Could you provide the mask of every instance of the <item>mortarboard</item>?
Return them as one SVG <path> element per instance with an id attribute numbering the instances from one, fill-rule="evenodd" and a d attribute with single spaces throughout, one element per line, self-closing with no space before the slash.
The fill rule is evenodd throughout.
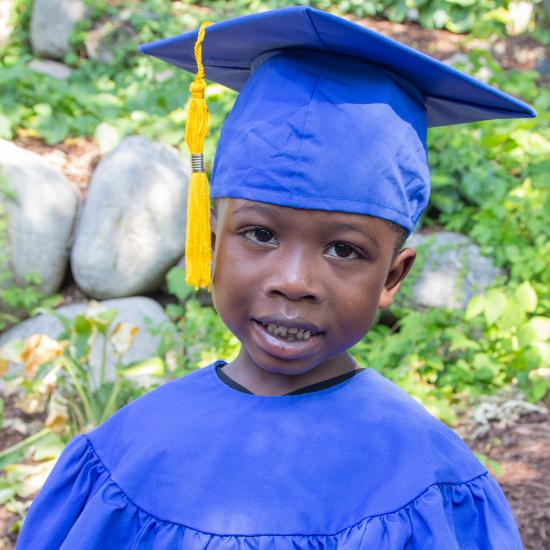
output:
<path id="1" fill-rule="evenodd" d="M 185 134 L 194 164 L 190 188 L 186 251 L 187 281 L 196 287 L 210 285 L 209 195 L 202 160 L 202 146 L 207 129 L 207 111 L 204 102 L 204 77 L 241 92 L 221 131 L 212 173 L 212 197 L 234 197 L 292 207 L 364 214 L 387 219 L 411 232 L 428 202 L 430 188 L 426 140 L 427 128 L 489 119 L 531 117 L 537 114 L 526 104 L 427 55 L 345 19 L 305 6 L 296 6 L 235 18 L 187 33 L 141 46 L 140 50 L 197 75 L 191 86 L 192 100 Z"/>

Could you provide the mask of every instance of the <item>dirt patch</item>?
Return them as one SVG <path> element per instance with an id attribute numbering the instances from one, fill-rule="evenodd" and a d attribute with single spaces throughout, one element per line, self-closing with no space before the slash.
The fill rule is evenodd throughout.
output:
<path id="1" fill-rule="evenodd" d="M 15 406 L 18 398 L 13 394 L 6 396 L 3 391 L 0 396 L 4 401 L 4 424 L 0 432 L 0 452 L 11 446 L 25 439 L 29 435 L 42 428 L 44 422 L 46 417 L 46 413 L 30 414 L 25 413 Z"/>
<path id="2" fill-rule="evenodd" d="M 71 184 L 84 195 L 94 169 L 100 161 L 102 156 L 98 146 L 91 137 L 79 137 L 69 138 L 63 143 L 53 146 L 46 145 L 41 139 L 28 136 L 24 130 L 20 130 L 14 142 L 17 145 L 40 155 L 52 165 L 59 169 Z"/>
<path id="3" fill-rule="evenodd" d="M 0 432 L 0 451 L 4 450 L 11 446 L 16 444 L 23 440 L 31 434 L 41 429 L 47 413 L 33 414 L 26 414 L 15 406 L 17 399 L 14 394 L 6 396 L 3 391 L 1 396 L 4 401 L 4 424 Z M 19 515 L 11 511 L 5 506 L 0 506 L 0 550 L 11 550 L 15 548 L 18 529 Z M 4 477 L 4 473 L 0 473 L 0 478 Z M 24 501 L 18 499 L 21 505 Z"/>
<path id="4" fill-rule="evenodd" d="M 512 427 L 491 428 L 490 432 L 473 442 L 468 442 L 471 448 L 486 455 L 500 464 L 501 472 L 495 476 L 507 498 L 515 516 L 526 550 L 547 550 L 550 546 L 550 419 L 547 414 L 531 413 L 522 417 L 520 423 Z"/>
<path id="5" fill-rule="evenodd" d="M 413 23 L 395 23 L 370 19 L 359 19 L 350 17 L 349 19 L 371 29 L 410 46 L 440 60 L 445 60 L 457 53 L 466 53 L 476 48 L 490 49 L 494 57 L 505 69 L 530 70 L 534 69 L 537 61 L 545 57 L 550 59 L 550 46 L 543 46 L 531 37 L 521 35 L 508 37 L 504 39 L 472 39 L 465 35 L 455 34 L 445 30 L 425 29 Z"/>

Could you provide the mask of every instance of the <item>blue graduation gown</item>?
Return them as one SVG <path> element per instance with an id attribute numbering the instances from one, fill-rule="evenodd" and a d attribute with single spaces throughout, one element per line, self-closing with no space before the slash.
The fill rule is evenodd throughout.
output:
<path id="1" fill-rule="evenodd" d="M 370 368 L 324 390 L 285 396 L 259 396 L 242 392 L 225 384 L 216 373 L 215 363 L 156 389 L 120 410 L 98 428 L 70 441 L 29 511 L 18 542 L 18 550 L 86 549 L 281 550 L 410 550 L 521 549 L 521 542 L 512 512 L 498 484 L 459 437 L 392 382 Z"/>

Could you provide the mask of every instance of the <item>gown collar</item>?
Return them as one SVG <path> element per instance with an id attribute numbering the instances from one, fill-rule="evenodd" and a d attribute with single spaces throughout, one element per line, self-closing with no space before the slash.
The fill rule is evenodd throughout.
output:
<path id="1" fill-rule="evenodd" d="M 284 396 L 305 394 L 329 388 L 342 382 L 365 370 L 363 367 L 355 370 L 312 384 L 303 387 L 288 393 L 282 395 Z M 215 371 L 220 380 L 228 386 L 243 393 L 254 395 L 251 391 L 235 381 L 224 372 L 223 368 L 227 363 L 224 361 L 220 361 L 215 364 Z"/>

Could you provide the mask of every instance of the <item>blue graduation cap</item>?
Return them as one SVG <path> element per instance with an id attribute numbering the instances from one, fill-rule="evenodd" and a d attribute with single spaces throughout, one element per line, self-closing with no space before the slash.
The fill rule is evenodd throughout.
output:
<path id="1" fill-rule="evenodd" d="M 238 17 L 174 37 L 141 46 L 140 50 L 197 75 L 194 97 L 204 77 L 241 92 L 222 129 L 212 175 L 212 197 L 234 197 L 292 207 L 365 214 L 390 220 L 411 232 L 427 204 L 430 190 L 425 131 L 430 127 L 501 118 L 533 117 L 537 114 L 526 104 L 414 49 L 337 16 L 304 5 Z M 206 286 L 209 280 L 190 277 L 191 284 Z M 203 170 L 198 155 L 194 150 L 194 171 Z M 188 246 L 193 227 L 197 218 L 193 216 L 188 221 Z M 202 114 L 201 132 L 205 134 Z"/>

